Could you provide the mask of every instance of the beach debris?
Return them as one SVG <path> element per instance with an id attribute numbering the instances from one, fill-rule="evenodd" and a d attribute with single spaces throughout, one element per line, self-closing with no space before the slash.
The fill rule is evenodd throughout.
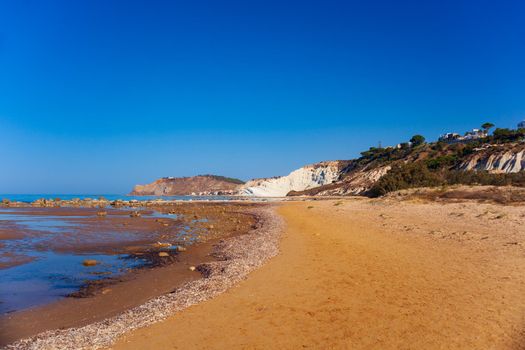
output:
<path id="1" fill-rule="evenodd" d="M 204 278 L 210 278 L 214 272 L 221 272 L 219 271 L 214 271 L 213 265 L 209 263 L 204 263 L 197 266 L 196 270 L 199 271 Z"/>
<path id="2" fill-rule="evenodd" d="M 172 246 L 172 244 L 167 242 L 157 242 L 153 244 L 153 246 L 161 248 L 167 248 Z"/>
<path id="3" fill-rule="evenodd" d="M 187 250 L 186 248 L 181 246 L 177 246 L 176 249 L 178 252 L 183 252 Z"/>
<path id="4" fill-rule="evenodd" d="M 493 220 L 505 218 L 507 215 L 503 213 L 499 214 L 491 219 L 493 219 Z"/>
<path id="5" fill-rule="evenodd" d="M 169 255 L 169 253 L 165 252 L 159 252 L 158 255 L 160 257 L 168 257 Z"/>
<path id="6" fill-rule="evenodd" d="M 92 259 L 85 259 L 82 263 L 83 265 L 87 267 L 91 266 L 95 266 L 99 264 L 100 263 L 96 260 Z"/>
<path id="7" fill-rule="evenodd" d="M 101 294 L 105 295 L 106 294 L 110 293 L 112 290 L 109 288 L 105 288 L 101 290 Z"/>
<path id="8" fill-rule="evenodd" d="M 195 271 L 196 269 L 196 267 L 194 266 L 190 266 L 189 269 L 191 271 Z"/>
<path id="9" fill-rule="evenodd" d="M 141 213 L 138 211 L 134 211 L 130 213 L 130 217 L 141 217 Z"/>
<path id="10" fill-rule="evenodd" d="M 107 216 L 107 211 L 99 211 L 98 213 L 97 211 L 97 216 L 103 217 Z"/>

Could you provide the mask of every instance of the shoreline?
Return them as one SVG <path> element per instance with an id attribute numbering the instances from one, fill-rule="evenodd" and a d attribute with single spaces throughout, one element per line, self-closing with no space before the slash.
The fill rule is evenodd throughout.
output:
<path id="1" fill-rule="evenodd" d="M 32 337 L 40 333 L 53 329 L 80 327 L 112 317 L 144 303 L 148 300 L 170 292 L 176 287 L 202 277 L 198 271 L 191 271 L 188 267 L 198 265 L 203 261 L 209 259 L 214 245 L 222 239 L 216 239 L 193 246 L 187 252 L 177 253 L 177 260 L 163 266 L 143 266 L 132 270 L 118 277 L 92 281 L 82 286 L 76 291 L 56 301 L 7 314 L 1 315 L 0 320 L 2 327 L 0 331 L 0 347 L 25 338 Z"/>
<path id="2" fill-rule="evenodd" d="M 36 281 L 23 287 L 29 297 L 25 307 L 19 304 L 17 310 L 0 314 L 0 347 L 17 340 L 51 329 L 77 327 L 109 317 L 141 304 L 152 298 L 170 292 L 180 284 L 199 278 L 200 273 L 189 268 L 210 259 L 214 244 L 223 239 L 247 233 L 255 223 L 256 217 L 247 211 L 254 205 L 199 204 L 184 203 L 180 205 L 167 205 L 140 209 L 140 217 L 130 217 L 130 209 L 106 209 L 103 217 L 96 215 L 101 209 L 86 208 L 16 208 L 0 222 L 10 230 L 0 232 L 0 237 L 5 241 L 4 250 L 10 247 L 21 247 L 19 254 L 31 254 L 31 248 L 42 256 L 39 246 L 33 247 L 30 240 L 42 238 L 47 239 L 44 254 L 36 263 L 44 262 L 45 270 L 31 265 L 22 266 L 23 270 L 15 269 L 0 270 L 5 278 L 0 285 L 5 309 L 10 304 L 9 283 L 13 278 Z M 56 231 L 31 231 L 27 225 L 31 221 L 43 222 L 49 220 L 66 228 Z M 75 283 L 66 290 L 56 282 L 66 278 L 77 278 Z M 45 262 L 48 255 L 68 257 L 62 262 L 68 266 L 60 267 L 60 260 L 54 260 L 52 264 Z M 50 286 L 45 295 L 51 295 L 51 299 L 39 299 L 43 293 L 37 289 L 43 283 Z M 94 267 L 83 266 L 82 260 L 95 258 L 102 262 Z M 114 259 L 126 261 L 118 265 L 127 267 L 119 272 L 112 266 Z M 24 226 L 12 224 L 19 216 Z M 101 272 L 109 269 L 116 272 L 110 275 Z M 34 284 L 37 288 L 34 293 L 30 294 Z M 108 230 L 111 237 L 114 241 L 108 241 Z M 60 217 L 67 221 L 55 221 Z M 104 251 L 109 260 L 102 257 Z M 64 276 L 60 280 L 54 276 Z M 28 269 L 34 274 L 27 274 Z"/>
<path id="3" fill-rule="evenodd" d="M 188 281 L 168 294 L 164 294 L 112 317 L 83 326 L 61 330 L 50 330 L 33 337 L 19 340 L 6 346 L 7 349 L 72 348 L 96 348 L 107 347 L 118 337 L 131 330 L 149 325 L 165 318 L 175 312 L 218 295 L 236 283 L 245 278 L 247 274 L 264 263 L 268 259 L 277 254 L 281 223 L 271 206 L 258 206 L 246 208 L 246 213 L 258 216 L 257 227 L 249 232 L 222 240 L 215 243 L 211 252 L 213 260 L 197 265 L 198 271 L 202 277 Z"/>
<path id="4" fill-rule="evenodd" d="M 111 348 L 115 350 L 140 349 L 286 349 L 314 348 L 347 349 L 404 349 L 521 349 L 525 343 L 524 321 L 525 309 L 525 235 L 523 207 L 475 202 L 452 203 L 390 200 L 295 202 L 284 203 L 277 208 L 286 225 L 279 248 L 281 253 L 233 288 L 215 298 L 178 313 L 161 322 L 125 334 Z"/>
<path id="5" fill-rule="evenodd" d="M 28 201 L 10 200 L 7 198 L 3 199 L 0 194 L 0 208 L 56 208 L 60 207 L 65 208 L 133 208 L 148 208 L 169 205 L 175 205 L 191 203 L 196 204 L 222 203 L 245 204 L 277 203 L 282 202 L 312 200 L 316 201 L 340 199 L 358 198 L 367 199 L 368 197 L 360 195 L 339 195 L 321 196 L 309 195 L 272 197 L 258 196 L 237 195 L 219 196 L 180 196 L 186 199 L 173 199 L 165 197 L 161 197 L 153 199 L 146 198 L 136 199 L 117 199 L 109 200 L 105 198 L 90 198 L 92 197 L 69 199 L 64 200 L 42 197 Z M 136 198 L 149 196 L 135 196 Z"/>

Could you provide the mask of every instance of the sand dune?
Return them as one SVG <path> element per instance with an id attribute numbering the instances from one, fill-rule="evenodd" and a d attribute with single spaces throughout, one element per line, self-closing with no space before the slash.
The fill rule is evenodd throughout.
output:
<path id="1" fill-rule="evenodd" d="M 296 349 L 300 348 L 369 349 L 525 349 L 525 235 L 523 207 L 515 207 L 470 203 L 466 204 L 406 203 L 362 200 L 284 203 L 278 210 L 288 225 L 282 240 L 281 253 L 238 285 L 214 299 L 191 307 L 158 324 L 129 333 L 116 344 L 115 349 Z"/>

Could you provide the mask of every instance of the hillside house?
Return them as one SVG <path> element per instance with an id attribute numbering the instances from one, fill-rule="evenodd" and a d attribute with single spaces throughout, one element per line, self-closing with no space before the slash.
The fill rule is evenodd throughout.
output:
<path id="1" fill-rule="evenodd" d="M 472 129 L 472 131 L 470 131 L 466 132 L 464 137 L 462 138 L 465 140 L 472 140 L 486 137 L 487 136 L 487 132 L 483 130 L 479 129 Z"/>
<path id="2" fill-rule="evenodd" d="M 459 134 L 455 133 L 446 133 L 442 135 L 441 135 L 438 140 L 444 142 L 455 142 L 461 138 L 461 137 Z"/>
<path id="3" fill-rule="evenodd" d="M 438 140 L 444 142 L 448 143 L 467 142 L 478 139 L 483 138 L 487 136 L 487 132 L 485 130 L 477 129 L 472 129 L 471 131 L 467 131 L 464 136 L 462 136 L 457 133 L 447 133 L 440 136 Z"/>

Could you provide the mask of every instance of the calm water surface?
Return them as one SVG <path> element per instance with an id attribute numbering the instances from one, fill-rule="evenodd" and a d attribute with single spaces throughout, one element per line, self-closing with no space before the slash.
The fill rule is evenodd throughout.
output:
<path id="1" fill-rule="evenodd" d="M 0 240 L 0 262 L 5 262 L 10 259 L 21 259 L 18 265 L 0 269 L 0 314 L 16 311 L 55 301 L 77 290 L 87 281 L 119 276 L 133 268 L 143 265 L 146 261 L 139 259 L 129 259 L 124 254 L 98 253 L 62 253 L 49 248 L 55 239 L 78 240 L 84 244 L 88 239 L 97 242 L 131 242 L 144 232 L 135 232 L 131 226 L 128 232 L 106 230 L 90 234 L 76 234 L 74 229 L 82 225 L 82 219 L 93 218 L 96 212 L 91 211 L 89 215 L 80 216 L 72 215 L 67 216 L 30 214 L 31 208 L 0 208 L 0 231 L 9 234 L 14 226 L 18 236 Z M 187 235 L 187 240 L 191 245 L 192 239 L 190 226 L 177 227 L 174 237 L 179 238 Z M 81 263 L 86 259 L 96 259 L 100 264 L 87 268 Z M 176 216 L 154 212 L 148 217 L 159 218 L 176 218 Z"/>

